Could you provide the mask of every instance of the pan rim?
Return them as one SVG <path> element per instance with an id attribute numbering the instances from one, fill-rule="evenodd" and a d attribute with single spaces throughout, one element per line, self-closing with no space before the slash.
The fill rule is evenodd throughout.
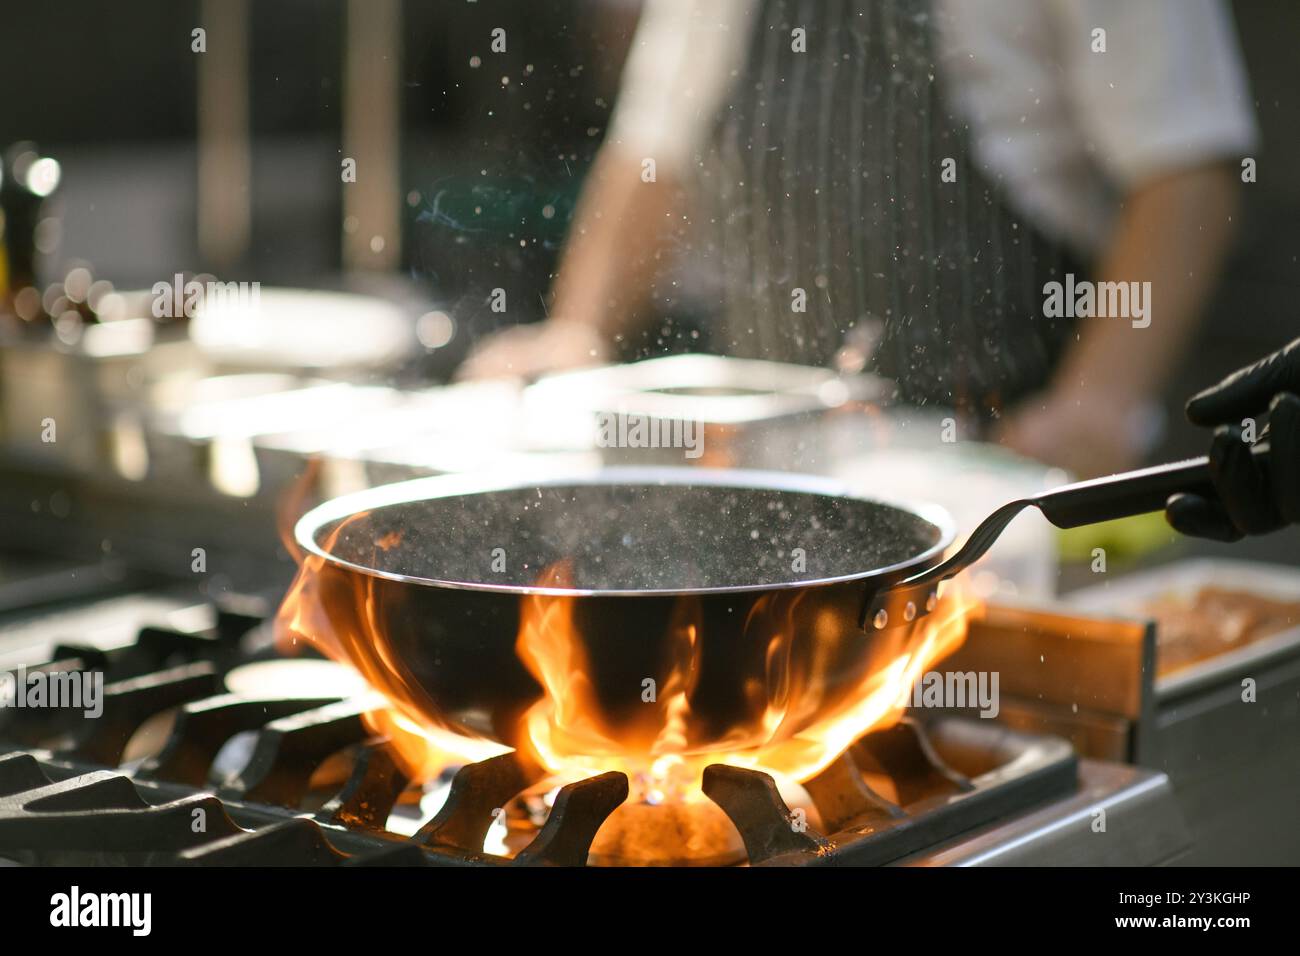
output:
<path id="1" fill-rule="evenodd" d="M 294 538 L 299 548 L 335 566 L 380 579 L 426 587 L 524 596 L 537 595 L 567 597 L 653 597 L 737 594 L 805 588 L 867 581 L 921 568 L 938 559 L 955 539 L 955 524 L 949 512 L 940 505 L 874 497 L 857 493 L 842 481 L 822 476 L 763 470 L 686 467 L 615 467 L 580 471 L 570 470 L 504 478 L 497 474 L 473 472 L 427 476 L 382 485 L 330 499 L 307 511 L 294 525 Z M 934 545 L 902 562 L 851 574 L 818 579 L 710 587 L 633 589 L 580 589 L 448 580 L 401 574 L 358 564 L 327 552 L 316 539 L 317 532 L 331 524 L 368 510 L 419 500 L 543 487 L 605 484 L 642 484 L 701 485 L 803 493 L 851 499 L 905 511 L 935 527 L 938 536 Z"/>

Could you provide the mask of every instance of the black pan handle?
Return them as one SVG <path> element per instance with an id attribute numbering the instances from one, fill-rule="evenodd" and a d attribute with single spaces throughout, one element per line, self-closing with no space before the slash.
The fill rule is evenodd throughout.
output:
<path id="1" fill-rule="evenodd" d="M 1059 528 L 1068 529 L 1163 510 L 1170 496 L 1181 493 L 1191 493 L 1213 497 L 1214 491 L 1207 456 L 1191 459 L 1084 481 L 1059 487 L 1031 500 L 1051 523 Z"/>
<path id="2" fill-rule="evenodd" d="M 1071 528 L 1163 510 L 1169 498 L 1175 494 L 1190 493 L 1217 500 L 1207 456 L 1195 458 L 1066 485 L 1030 499 L 1051 523 L 1060 528 Z M 1250 449 L 1256 462 L 1268 468 L 1269 444 L 1263 440 Z"/>
<path id="3" fill-rule="evenodd" d="M 1163 510 L 1170 496 L 1188 492 L 1217 500 L 1207 457 L 1200 457 L 1066 485 L 1031 498 L 1017 500 L 1002 506 L 981 522 L 958 551 L 936 566 L 881 588 L 869 590 L 862 608 L 861 623 L 865 630 L 870 624 L 879 630 L 900 619 L 907 623 L 936 606 L 939 584 L 952 577 L 983 556 L 1009 524 L 1024 509 L 1036 506 L 1051 523 L 1060 528 L 1071 528 Z M 1261 441 L 1250 449 L 1257 462 L 1267 469 L 1270 449 L 1267 441 Z"/>

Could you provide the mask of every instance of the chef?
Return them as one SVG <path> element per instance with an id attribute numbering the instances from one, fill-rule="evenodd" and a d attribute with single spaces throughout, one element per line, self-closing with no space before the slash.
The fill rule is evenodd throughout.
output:
<path id="1" fill-rule="evenodd" d="M 1243 164 L 1249 165 L 1256 131 L 1231 19 L 1220 0 L 647 0 L 627 64 L 612 124 L 584 190 L 557 275 L 550 319 L 506 331 L 480 344 L 463 369 L 470 376 L 523 375 L 608 360 L 647 325 L 693 298 L 713 304 L 710 345 L 728 354 L 819 364 L 855 354 L 897 383 L 899 401 L 960 409 L 1012 448 L 1087 476 L 1136 464 L 1154 437 L 1160 391 L 1189 340 L 1230 242 Z M 1086 289 L 1091 303 L 1113 301 L 1117 313 L 1060 301 L 1049 289 Z"/>

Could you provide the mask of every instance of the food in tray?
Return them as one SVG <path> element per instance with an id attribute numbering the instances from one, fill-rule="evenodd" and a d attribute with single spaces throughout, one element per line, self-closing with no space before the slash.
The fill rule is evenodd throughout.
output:
<path id="1" fill-rule="evenodd" d="M 1160 676 L 1300 625 L 1300 601 L 1285 601 L 1245 591 L 1207 585 L 1192 594 L 1165 594 L 1147 603 L 1142 610 L 1155 619 L 1157 626 L 1157 672 Z"/>

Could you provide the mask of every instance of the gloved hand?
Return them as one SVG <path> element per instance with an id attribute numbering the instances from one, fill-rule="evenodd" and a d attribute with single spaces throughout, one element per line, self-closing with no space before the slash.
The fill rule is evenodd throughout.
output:
<path id="1" fill-rule="evenodd" d="M 1219 501 L 1188 493 L 1171 497 L 1165 511 L 1170 525 L 1184 534 L 1232 542 L 1246 535 L 1263 534 L 1300 521 L 1300 396 L 1300 338 L 1281 350 L 1238 372 L 1193 397 L 1187 404 L 1187 416 L 1193 424 L 1216 427 L 1209 454 L 1211 474 Z M 1257 418 L 1267 411 L 1267 422 L 1256 425 L 1256 441 L 1268 439 L 1270 450 L 1267 466 L 1253 458 L 1250 445 L 1243 437 L 1243 419 Z"/>

